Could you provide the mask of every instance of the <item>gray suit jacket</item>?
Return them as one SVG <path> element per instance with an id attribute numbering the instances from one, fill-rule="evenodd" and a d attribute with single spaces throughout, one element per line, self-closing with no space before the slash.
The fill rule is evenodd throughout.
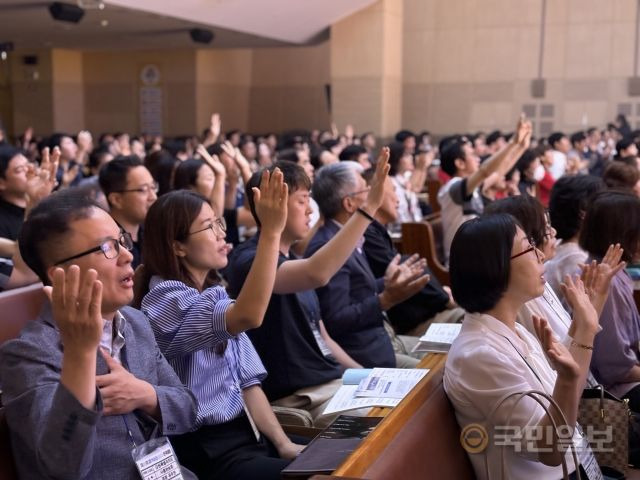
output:
<path id="1" fill-rule="evenodd" d="M 125 424 L 125 417 L 137 445 L 159 434 L 171 435 L 188 432 L 194 424 L 198 405 L 192 394 L 180 381 L 157 347 L 153 334 L 145 315 L 127 306 L 119 311 L 127 319 L 124 331 L 125 345 L 121 352 L 122 364 L 135 376 L 150 383 L 156 389 L 162 421 L 158 423 L 141 412 L 136 411 L 126 415 L 102 416 L 102 400 L 98 389 L 96 410 L 86 410 L 60 382 L 62 347 L 59 334 L 47 302 L 39 317 L 24 328 L 18 339 L 7 342 L 0 350 L 0 372 L 3 392 L 2 398 L 11 432 L 13 453 L 20 477 L 24 479 L 104 479 L 123 480 L 140 478 L 131 456 L 132 447 Z M 97 353 L 97 374 L 109 373 L 101 355 Z"/>

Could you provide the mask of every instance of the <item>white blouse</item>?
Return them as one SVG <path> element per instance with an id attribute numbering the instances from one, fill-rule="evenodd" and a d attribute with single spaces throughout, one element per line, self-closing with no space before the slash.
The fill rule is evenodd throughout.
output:
<path id="1" fill-rule="evenodd" d="M 536 337 L 530 334 L 523 326 L 516 324 L 516 333 L 491 315 L 467 313 L 463 322 L 461 332 L 452 344 L 446 363 L 443 381 L 445 390 L 455 409 L 457 421 L 461 428 L 474 423 L 486 426 L 491 412 L 498 403 L 511 393 L 540 390 L 552 395 L 556 380 L 556 373 L 549 364 Z M 503 428 L 493 431 L 497 437 L 488 443 L 486 450 L 480 453 L 468 453 L 478 480 L 487 480 L 485 473 L 485 457 L 489 467 L 491 479 L 501 478 L 501 449 L 503 449 L 506 466 L 506 478 L 546 480 L 557 480 L 563 477 L 562 466 L 551 467 L 537 461 L 537 453 L 527 452 L 527 438 L 531 444 L 534 440 L 533 434 L 527 436 L 520 442 L 508 439 L 508 429 Z M 541 406 L 532 398 L 523 398 L 515 408 L 509 425 L 513 427 L 532 427 L 538 424 L 545 414 Z M 516 399 L 509 399 L 493 416 L 493 426 L 506 426 L 506 419 Z M 571 454 L 567 451 L 566 459 L 569 472 L 576 471 Z M 576 428 L 573 441 L 580 439 Z M 494 445 L 501 440 L 506 446 Z"/>

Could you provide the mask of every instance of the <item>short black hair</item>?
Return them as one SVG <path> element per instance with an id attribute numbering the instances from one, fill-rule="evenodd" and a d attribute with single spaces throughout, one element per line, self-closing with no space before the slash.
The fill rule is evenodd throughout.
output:
<path id="1" fill-rule="evenodd" d="M 288 186 L 289 194 L 301 189 L 311 190 L 311 181 L 301 166 L 296 163 L 288 161 L 277 161 L 271 166 L 255 172 L 245 186 L 245 194 L 253 217 L 258 227 L 262 226 L 255 210 L 254 195 L 252 190 L 254 187 L 259 188 L 262 174 L 266 170 L 272 173 L 276 167 L 282 171 L 283 175 L 283 180 Z"/>
<path id="2" fill-rule="evenodd" d="M 207 165 L 203 160 L 191 158 L 179 163 L 175 170 L 174 177 L 173 186 L 175 190 L 184 189 L 189 189 L 195 186 L 197 181 L 198 173 L 202 166 Z"/>
<path id="3" fill-rule="evenodd" d="M 12 146 L 7 144 L 0 146 L 0 178 L 6 178 L 6 172 L 12 159 L 23 152 L 21 150 Z"/>
<path id="4" fill-rule="evenodd" d="M 553 227 L 556 231 L 557 238 L 564 240 L 568 240 L 572 238 L 579 232 L 582 221 L 582 215 L 586 212 L 589 201 L 594 194 L 606 188 L 603 182 L 599 177 L 589 175 L 574 175 L 570 176 L 563 176 L 556 181 L 551 191 L 549 206 L 550 220 Z"/>
<path id="5" fill-rule="evenodd" d="M 277 152 L 277 159 L 281 161 L 289 161 L 295 163 L 299 161 L 298 151 L 294 147 L 290 147 Z"/>
<path id="6" fill-rule="evenodd" d="M 524 173 L 530 166 L 535 160 L 539 158 L 539 154 L 537 150 L 530 148 L 523 153 L 517 161 L 516 166 L 520 172 L 522 176 Z"/>
<path id="7" fill-rule="evenodd" d="M 403 144 L 399 142 L 393 142 L 388 145 L 390 154 L 389 157 L 389 163 L 390 167 L 389 174 L 391 176 L 395 176 L 398 172 L 398 168 L 400 161 L 405 154 L 405 150 Z"/>
<path id="8" fill-rule="evenodd" d="M 586 136 L 584 132 L 583 131 L 580 131 L 573 133 L 570 138 L 571 144 L 574 145 L 579 142 L 586 140 Z"/>
<path id="9" fill-rule="evenodd" d="M 56 192 L 45 198 L 32 210 L 23 224 L 20 231 L 18 243 L 22 257 L 30 269 L 34 271 L 45 285 L 51 284 L 46 271 L 52 261 L 48 259 L 47 253 L 57 249 L 53 248 L 64 234 L 68 232 L 70 223 L 77 220 L 89 217 L 94 209 L 103 209 L 82 189 L 70 188 Z"/>
<path id="10" fill-rule="evenodd" d="M 88 166 L 91 169 L 97 169 L 100 165 L 102 163 L 103 157 L 110 154 L 108 148 L 102 145 L 100 145 L 93 149 L 89 155 Z"/>
<path id="11" fill-rule="evenodd" d="M 616 148 L 617 156 L 619 157 L 621 151 L 626 149 L 633 145 L 634 143 L 632 139 L 628 137 L 627 137 L 620 140 L 616 143 Z"/>
<path id="12" fill-rule="evenodd" d="M 493 308 L 502 297 L 508 286 L 510 274 L 511 253 L 518 223 L 513 217 L 507 214 L 495 214 L 482 216 L 463 223 L 455 234 L 451 245 L 449 270 L 453 297 L 460 306 L 470 313 L 485 312 Z"/>
<path id="13" fill-rule="evenodd" d="M 462 137 L 460 138 L 452 141 L 447 145 L 441 153 L 441 167 L 443 171 L 452 177 L 456 175 L 457 169 L 455 162 L 456 159 L 465 160 L 465 153 L 463 147 L 469 141 Z"/>
<path id="14" fill-rule="evenodd" d="M 491 145 L 496 142 L 501 138 L 504 138 L 504 134 L 501 131 L 497 130 L 492 132 L 488 135 L 487 136 L 485 140 L 486 145 L 490 146 Z"/>
<path id="15" fill-rule="evenodd" d="M 143 162 L 135 155 L 118 156 L 104 166 L 99 173 L 99 182 L 100 186 L 103 191 L 107 201 L 110 193 L 121 191 L 126 188 L 127 176 L 129 171 L 135 167 L 144 166 Z"/>
<path id="16" fill-rule="evenodd" d="M 401 130 L 395 134 L 395 141 L 399 142 L 403 142 L 408 138 L 412 137 L 416 137 L 415 133 L 409 130 Z"/>
<path id="17" fill-rule="evenodd" d="M 588 208 L 580 232 L 579 243 L 582 248 L 597 258 L 602 258 L 611 244 L 619 243 L 624 250 L 622 259 L 629 263 L 638 251 L 640 240 L 640 198 L 633 194 L 628 192 L 609 190 L 604 190 L 595 195 Z"/>
<path id="18" fill-rule="evenodd" d="M 484 214 L 508 214 L 514 217 L 518 222 L 527 236 L 532 239 L 535 245 L 541 246 L 544 242 L 544 238 L 546 230 L 545 210 L 541 203 L 534 197 L 527 195 L 518 195 L 497 200 L 486 206 L 484 210 Z"/>
<path id="19" fill-rule="evenodd" d="M 368 153 L 366 149 L 362 146 L 353 144 L 345 147 L 341 152 L 339 156 L 339 160 L 344 161 L 357 161 L 360 155 Z"/>
<path id="20" fill-rule="evenodd" d="M 566 137 L 565 133 L 559 132 L 553 132 L 548 138 L 548 143 L 551 147 L 555 148 L 555 144 L 561 140 L 561 139 Z"/>

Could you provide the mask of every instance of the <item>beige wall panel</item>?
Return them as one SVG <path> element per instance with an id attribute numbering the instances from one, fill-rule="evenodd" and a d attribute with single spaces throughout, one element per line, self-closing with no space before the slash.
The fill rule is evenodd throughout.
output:
<path id="1" fill-rule="evenodd" d="M 142 51 L 125 52 L 121 51 L 98 52 L 94 51 L 84 53 L 84 79 L 90 83 L 108 80 L 114 82 L 131 82 L 138 85 L 140 70 L 146 64 L 155 64 L 161 69 L 161 82 L 193 82 L 195 77 L 195 64 L 196 50 L 186 50 Z"/>
<path id="2" fill-rule="evenodd" d="M 568 0 L 547 0 L 546 13 L 546 23 L 552 25 L 564 25 L 568 22 L 569 14 L 570 9 Z"/>
<path id="3" fill-rule="evenodd" d="M 330 83 L 330 65 L 331 55 L 330 42 L 325 42 L 320 45 L 312 47 L 297 47 L 274 49 L 257 49 L 253 52 L 251 86 L 314 85 L 322 85 Z"/>
<path id="4" fill-rule="evenodd" d="M 475 31 L 458 29 L 456 30 L 441 30 L 437 31 L 436 41 L 435 45 L 436 51 L 434 78 L 435 82 L 440 83 L 463 82 L 467 81 L 472 73 L 474 52 L 473 48 L 475 40 Z M 409 56 L 409 51 L 404 53 Z"/>
<path id="5" fill-rule="evenodd" d="M 471 79 L 475 82 L 481 82 L 498 81 L 512 78 L 514 73 L 512 66 L 515 63 L 518 56 L 518 30 L 515 28 L 483 28 L 475 30 L 475 36 L 473 48 L 474 53 L 472 57 L 472 75 Z"/>
<path id="6" fill-rule="evenodd" d="M 507 130 L 511 129 L 514 124 L 513 118 L 517 116 L 514 112 L 514 104 L 508 101 L 504 102 L 472 102 L 470 114 L 469 123 L 467 131 L 483 130 L 488 131 L 498 129 Z"/>
<path id="7" fill-rule="evenodd" d="M 611 119 L 607 117 L 608 110 L 606 101 L 565 101 L 564 103 L 562 123 L 567 131 L 570 131 L 587 128 L 592 125 L 604 126 Z"/>
<path id="8" fill-rule="evenodd" d="M 238 129 L 249 129 L 250 87 L 241 85 L 226 85 L 215 83 L 200 83 L 198 87 L 196 99 L 197 112 L 196 125 L 197 132 L 200 132 L 209 125 L 212 112 L 221 114 L 223 130 Z"/>
<path id="9" fill-rule="evenodd" d="M 431 86 L 427 84 L 420 84 L 406 83 L 403 85 L 402 118 L 402 126 L 411 130 L 418 131 L 426 129 L 432 131 L 433 126 L 430 122 L 429 112 L 432 111 L 431 104 Z"/>
<path id="10" fill-rule="evenodd" d="M 477 0 L 434 0 L 437 6 L 436 17 L 436 29 L 472 29 L 476 24 L 476 7 L 484 2 Z"/>
<path id="11" fill-rule="evenodd" d="M 86 128 L 84 102 L 83 87 L 81 83 L 69 83 L 55 82 L 53 89 L 53 114 L 54 118 L 53 127 L 54 131 L 66 132 L 72 134 L 76 134 L 81 130 Z"/>
<path id="12" fill-rule="evenodd" d="M 563 78 L 565 74 L 565 69 L 566 57 L 567 29 L 566 25 L 554 25 L 551 21 L 551 17 L 548 15 L 548 24 L 545 30 L 544 52 L 543 63 L 543 78 Z"/>
<path id="13" fill-rule="evenodd" d="M 171 82 L 164 85 L 164 119 L 163 132 L 168 135 L 190 135 L 196 132 L 200 132 L 202 128 L 208 124 L 196 125 L 195 104 L 195 87 L 193 82 Z"/>
<path id="14" fill-rule="evenodd" d="M 628 77 L 633 75 L 634 53 L 635 23 L 627 22 L 623 23 L 616 23 L 612 24 L 612 40 L 608 76 L 621 76 Z"/>
<path id="15" fill-rule="evenodd" d="M 564 98 L 567 100 L 592 100 L 599 99 L 606 100 L 608 97 L 608 80 L 604 79 L 602 80 L 569 80 L 565 81 L 564 90 Z"/>
<path id="16" fill-rule="evenodd" d="M 382 80 L 373 78 L 358 78 L 342 79 L 333 79 L 332 86 L 332 100 L 333 118 L 342 123 L 350 122 L 358 133 L 369 130 L 380 132 L 382 128 L 381 118 L 382 114 Z"/>
<path id="17" fill-rule="evenodd" d="M 197 82 L 230 84 L 250 86 L 251 82 L 251 74 L 253 58 L 253 50 L 247 49 L 227 49 L 223 50 L 207 49 L 197 50 L 195 59 L 196 63 L 196 76 Z"/>
<path id="18" fill-rule="evenodd" d="M 600 25 L 607 22 L 611 22 L 613 18 L 615 1 L 589 0 L 565 0 L 568 4 L 569 11 L 568 20 L 570 24 L 585 24 Z"/>
<path id="19" fill-rule="evenodd" d="M 429 112 L 429 129 L 437 134 L 442 134 L 466 130 L 470 118 L 471 100 L 471 88 L 470 84 L 441 84 L 433 85 L 431 101 L 432 108 Z"/>
<path id="20" fill-rule="evenodd" d="M 404 33 L 403 54 L 403 78 L 406 82 L 413 83 L 427 83 L 433 81 L 435 76 L 436 35 L 434 30 L 426 30 L 422 31 L 409 31 Z"/>
<path id="21" fill-rule="evenodd" d="M 383 32 L 384 38 L 382 62 L 384 75 L 398 78 L 402 77 L 403 55 L 402 1 L 403 0 L 384 0 L 384 4 L 389 6 L 389 10 L 383 19 Z"/>
<path id="22" fill-rule="evenodd" d="M 115 131 L 125 131 L 136 134 L 139 130 L 138 111 L 137 103 L 138 99 L 135 85 L 131 83 L 94 83 L 85 85 L 85 99 L 86 127 L 97 135 L 104 132 Z"/>
<path id="23" fill-rule="evenodd" d="M 612 17 L 613 21 L 618 22 L 625 22 L 634 21 L 636 13 L 637 4 L 637 0 L 612 0 L 613 15 Z"/>
<path id="24" fill-rule="evenodd" d="M 596 26 L 591 24 L 585 24 L 569 25 L 567 31 L 567 45 L 565 61 L 565 78 L 605 78 L 610 75 L 612 53 L 611 49 L 612 29 L 611 24 L 602 23 Z"/>
<path id="25" fill-rule="evenodd" d="M 483 0 L 476 3 L 475 20 L 475 25 L 480 28 L 487 27 L 497 27 L 502 28 L 506 26 L 515 27 L 521 27 L 535 25 L 539 25 L 540 22 L 541 0 Z"/>
<path id="26" fill-rule="evenodd" d="M 508 100 L 510 101 L 513 97 L 514 91 L 514 86 L 513 82 L 492 82 L 490 83 L 473 83 L 471 86 L 471 96 L 474 101 L 487 102 L 498 102 Z"/>
<path id="27" fill-rule="evenodd" d="M 403 127 L 402 122 L 402 80 L 399 78 L 386 78 L 383 83 L 383 96 L 382 107 L 384 114 L 382 118 L 382 124 L 380 134 L 384 137 L 393 135 Z"/>
<path id="28" fill-rule="evenodd" d="M 383 47 L 384 36 L 381 32 L 383 27 L 382 15 L 376 11 L 376 4 L 333 25 L 331 29 L 331 71 L 332 78 L 338 78 L 368 76 L 378 76 L 382 74 L 382 63 L 379 57 Z"/>
<path id="29" fill-rule="evenodd" d="M 14 131 L 19 134 L 23 132 L 28 126 L 32 126 L 36 132 L 47 134 L 53 131 L 53 102 L 52 87 L 51 83 L 45 82 L 36 82 L 32 83 L 22 82 L 12 84 L 13 104 L 13 117 Z"/>
<path id="30" fill-rule="evenodd" d="M 436 0 L 405 0 L 403 13 L 404 29 L 405 31 L 424 30 L 434 30 L 437 26 L 437 4 L 440 3 Z"/>
<path id="31" fill-rule="evenodd" d="M 524 26 L 517 29 L 517 49 L 515 53 L 515 58 L 511 59 L 502 66 L 503 69 L 508 69 L 510 65 L 517 67 L 511 74 L 518 79 L 528 79 L 537 78 L 538 74 L 538 70 L 540 43 L 540 28 L 539 23 L 535 26 Z"/>

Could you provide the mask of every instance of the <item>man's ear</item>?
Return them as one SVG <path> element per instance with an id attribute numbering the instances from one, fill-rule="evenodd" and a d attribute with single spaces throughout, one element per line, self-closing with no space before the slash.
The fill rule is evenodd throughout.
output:
<path id="1" fill-rule="evenodd" d="M 186 256 L 188 252 L 186 247 L 184 243 L 174 240 L 172 244 L 173 253 L 178 257 L 182 258 L 186 257 Z"/>
<path id="2" fill-rule="evenodd" d="M 6 190 L 6 179 L 2 178 L 0 178 L 0 192 Z"/>
<path id="3" fill-rule="evenodd" d="M 342 199 L 342 205 L 343 209 L 349 213 L 354 213 L 356 209 L 356 205 L 353 200 L 351 196 L 347 196 Z"/>
<path id="4" fill-rule="evenodd" d="M 107 196 L 107 200 L 110 207 L 118 210 L 122 210 L 124 203 L 122 194 L 116 192 L 112 192 Z"/>
<path id="5" fill-rule="evenodd" d="M 464 171 L 466 168 L 466 163 L 463 159 L 457 158 L 454 160 L 454 164 L 457 170 L 460 171 Z"/>

